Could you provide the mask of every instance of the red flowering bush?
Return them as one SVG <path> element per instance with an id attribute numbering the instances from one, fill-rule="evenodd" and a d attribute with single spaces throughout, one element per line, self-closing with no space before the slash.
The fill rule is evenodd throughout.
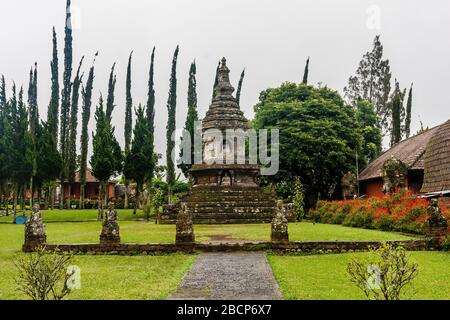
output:
<path id="1" fill-rule="evenodd" d="M 429 205 L 429 200 L 420 198 L 416 195 L 406 191 L 400 192 L 380 197 L 373 197 L 362 200 L 361 199 L 337 201 L 319 201 L 316 209 L 309 212 L 309 217 L 317 222 L 325 223 L 340 224 L 348 226 L 389 231 L 395 231 L 420 234 L 425 234 L 428 228 L 427 213 L 427 209 Z M 443 215 L 450 221 L 450 202 L 441 201 L 441 207 Z"/>

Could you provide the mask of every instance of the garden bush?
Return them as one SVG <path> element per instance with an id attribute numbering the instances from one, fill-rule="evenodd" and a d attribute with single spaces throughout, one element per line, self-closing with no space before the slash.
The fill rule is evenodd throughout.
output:
<path id="1" fill-rule="evenodd" d="M 415 194 L 405 191 L 400 192 L 380 197 L 373 197 L 366 199 L 360 199 L 336 201 L 319 201 L 315 210 L 311 210 L 308 215 L 308 218 L 316 222 L 334 224 L 341 224 L 346 226 L 373 229 L 377 229 L 385 231 L 394 231 L 418 234 L 426 234 L 428 229 L 427 214 L 427 209 L 430 201 Z M 441 201 L 441 209 L 445 217 L 450 221 L 450 206 L 448 202 Z"/>

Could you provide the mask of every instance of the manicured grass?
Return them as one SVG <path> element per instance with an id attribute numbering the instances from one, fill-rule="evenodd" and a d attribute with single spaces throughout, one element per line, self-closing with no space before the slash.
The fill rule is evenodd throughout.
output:
<path id="1" fill-rule="evenodd" d="M 98 211 L 91 209 L 79 210 L 81 209 L 69 210 L 65 209 L 63 210 L 59 210 L 42 210 L 44 221 L 47 222 L 60 222 L 93 221 L 97 221 L 97 217 Z M 123 221 L 128 220 L 140 220 L 147 218 L 142 210 L 138 210 L 135 216 L 132 209 L 117 209 L 118 213 L 119 219 Z M 0 222 L 13 222 L 13 215 L 0 217 Z M 22 215 L 22 211 L 19 210 L 18 215 Z M 27 210 L 27 215 L 31 214 Z"/>
<path id="2" fill-rule="evenodd" d="M 172 254 L 161 256 L 76 256 L 73 263 L 81 268 L 81 282 L 82 288 L 73 292 L 68 298 L 73 299 L 165 299 L 176 287 L 195 259 L 195 255 Z M 13 259 L 23 255 L 20 251 L 23 240 L 23 227 L 12 225 L 0 225 L 0 300 L 9 299 L 27 299 L 24 295 L 17 291 L 14 279 L 16 270 Z M 81 239 L 86 234 L 84 230 L 79 230 Z M 79 224 L 87 227 L 90 223 Z M 66 235 L 70 238 L 70 234 Z"/>
<path id="3" fill-rule="evenodd" d="M 290 239 L 293 241 L 314 240 L 400 240 L 413 238 L 402 234 L 345 227 L 339 225 L 317 224 L 306 222 L 289 224 Z M 207 241 L 212 240 L 216 237 L 228 239 L 270 241 L 270 224 L 252 224 L 250 225 L 194 225 L 196 241 Z M 63 222 L 46 223 L 47 237 L 49 243 L 98 243 L 101 229 L 101 222 Z M 175 225 L 157 225 L 153 222 L 121 221 L 120 226 L 121 241 L 129 243 L 148 243 L 152 242 L 171 243 L 175 241 Z M 0 230 L 12 230 L 23 235 L 24 225 L 0 224 Z"/>
<path id="4" fill-rule="evenodd" d="M 353 256 L 369 255 L 369 253 L 316 255 L 306 256 L 282 256 L 268 255 L 268 259 L 285 299 L 320 300 L 325 299 L 329 300 L 340 299 L 366 299 L 364 294 L 349 281 L 346 270 L 347 264 Z M 406 290 L 403 299 L 450 299 L 450 253 L 440 252 L 410 252 L 413 261 L 417 262 L 419 266 L 419 272 L 417 278 L 413 281 L 413 285 Z"/>

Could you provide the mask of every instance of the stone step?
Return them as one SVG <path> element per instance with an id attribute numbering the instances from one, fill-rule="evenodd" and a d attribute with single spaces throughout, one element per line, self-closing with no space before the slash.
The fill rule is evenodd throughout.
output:
<path id="1" fill-rule="evenodd" d="M 249 219 L 247 220 L 254 219 L 261 219 L 269 221 L 272 221 L 273 215 L 270 213 L 262 213 L 254 214 L 248 213 L 244 214 L 224 213 L 220 214 L 214 213 L 203 213 L 201 214 L 197 213 L 193 215 L 193 220 L 204 219 L 226 220 L 233 219 L 238 220 Z"/>
<path id="2" fill-rule="evenodd" d="M 227 208 L 219 207 L 200 207 L 198 208 L 192 208 L 192 213 L 195 214 L 213 214 L 217 213 L 222 214 L 245 214 L 250 213 L 255 215 L 267 213 L 269 214 L 273 214 L 274 210 L 273 208 L 267 207 L 231 207 Z"/>
<path id="3" fill-rule="evenodd" d="M 222 207 L 226 207 L 224 208 L 232 207 L 236 207 L 237 203 L 234 201 L 200 201 L 196 202 L 195 201 L 191 202 L 187 202 L 187 205 L 192 208 L 207 207 L 215 207 L 213 208 Z M 239 202 L 238 205 L 240 207 L 255 207 L 274 208 L 275 204 L 271 201 L 247 201 L 243 202 Z"/>

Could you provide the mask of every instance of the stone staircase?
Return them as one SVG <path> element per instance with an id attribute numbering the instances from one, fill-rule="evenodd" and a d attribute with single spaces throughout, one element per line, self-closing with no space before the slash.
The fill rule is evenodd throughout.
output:
<path id="1" fill-rule="evenodd" d="M 271 222 L 276 204 L 276 199 L 274 193 L 263 192 L 258 188 L 220 187 L 194 187 L 188 194 L 181 199 L 181 202 L 185 202 L 192 213 L 194 223 L 199 224 L 220 224 L 243 223 L 266 223 Z M 176 207 L 173 213 L 167 212 L 162 222 L 171 223 L 175 222 L 176 218 Z"/>

